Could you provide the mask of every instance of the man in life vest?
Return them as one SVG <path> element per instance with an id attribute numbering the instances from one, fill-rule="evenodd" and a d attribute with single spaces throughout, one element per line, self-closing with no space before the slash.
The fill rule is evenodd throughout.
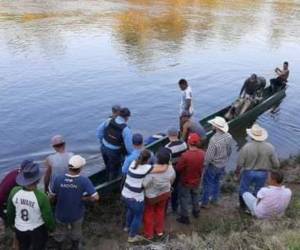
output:
<path id="1" fill-rule="evenodd" d="M 132 133 L 130 129 L 127 125 L 130 115 L 130 110 L 127 108 L 122 108 L 118 116 L 114 118 L 110 118 L 100 124 L 97 130 L 97 138 L 99 139 L 102 156 L 106 167 L 108 180 L 116 179 L 121 174 L 121 167 L 123 162 L 126 155 L 130 154 L 133 150 L 132 137 Z"/>

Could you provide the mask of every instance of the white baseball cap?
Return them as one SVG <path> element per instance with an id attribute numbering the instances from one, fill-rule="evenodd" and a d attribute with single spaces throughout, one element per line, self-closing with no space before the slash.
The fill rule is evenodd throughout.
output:
<path id="1" fill-rule="evenodd" d="M 68 166 L 72 169 L 77 169 L 81 168 L 86 164 L 86 160 L 82 157 L 79 155 L 75 155 L 71 157 L 69 161 L 69 165 L 71 166 Z"/>

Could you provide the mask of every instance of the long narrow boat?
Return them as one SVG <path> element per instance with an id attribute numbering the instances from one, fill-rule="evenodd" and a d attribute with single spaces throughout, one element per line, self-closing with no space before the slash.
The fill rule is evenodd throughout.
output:
<path id="1" fill-rule="evenodd" d="M 280 102 L 286 95 L 286 89 L 282 89 L 273 94 L 269 86 L 264 91 L 262 100 L 255 106 L 243 114 L 229 121 L 228 124 L 230 129 L 234 129 L 238 126 L 249 123 L 249 121 L 254 121 L 260 115 Z M 97 191 L 101 193 L 106 193 L 118 188 L 120 185 L 121 177 L 110 181 L 106 181 L 105 169 L 94 174 L 89 177 L 95 186 Z M 216 116 L 224 116 L 232 105 L 230 105 L 217 112 L 210 115 L 199 121 L 205 129 L 207 133 L 208 138 L 212 137 L 213 132 L 212 128 L 208 121 L 212 119 Z M 166 136 L 146 146 L 146 148 L 153 152 L 155 152 L 160 148 L 168 143 L 168 139 Z"/>

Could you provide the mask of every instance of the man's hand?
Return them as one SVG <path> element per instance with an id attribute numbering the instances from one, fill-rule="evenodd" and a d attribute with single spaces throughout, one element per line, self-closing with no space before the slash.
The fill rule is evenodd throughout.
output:
<path id="1" fill-rule="evenodd" d="M 88 196 L 83 196 L 81 199 L 81 200 L 90 202 L 94 202 L 99 200 L 99 196 L 97 193 L 96 195 Z"/>
<path id="2" fill-rule="evenodd" d="M 240 175 L 241 169 L 239 166 L 237 166 L 235 172 L 235 176 L 236 180 L 239 180 L 240 179 Z"/>

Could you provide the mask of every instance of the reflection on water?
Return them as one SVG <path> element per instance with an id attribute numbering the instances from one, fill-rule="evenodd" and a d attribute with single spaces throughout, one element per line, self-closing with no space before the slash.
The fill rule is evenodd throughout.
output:
<path id="1" fill-rule="evenodd" d="M 297 84 L 300 80 L 299 60 L 300 46 L 300 5 L 299 1 L 271 0 L 133 0 L 123 1 L 119 0 L 85 1 L 64 0 L 34 1 L 1 0 L 0 5 L 0 112 L 0 145 L 0 173 L 29 156 L 41 160 L 50 152 L 49 139 L 54 133 L 62 133 L 67 137 L 72 151 L 82 152 L 88 158 L 91 165 L 99 169 L 98 143 L 95 139 L 94 131 L 99 122 L 107 117 L 111 104 L 120 103 L 130 107 L 133 114 L 130 124 L 134 130 L 149 135 L 177 123 L 179 95 L 179 91 L 176 84 L 179 78 L 186 77 L 192 85 L 196 118 L 201 118 L 218 110 L 229 104 L 235 99 L 244 80 L 250 73 L 255 72 L 268 78 L 274 77 L 273 69 L 285 60 L 291 61 L 291 74 L 287 96 L 276 114 L 267 112 L 257 120 L 268 129 L 271 141 L 277 148 L 282 157 L 300 150 L 299 101 L 300 88 Z M 246 141 L 245 126 L 241 129 L 233 132 L 238 150 Z"/>

